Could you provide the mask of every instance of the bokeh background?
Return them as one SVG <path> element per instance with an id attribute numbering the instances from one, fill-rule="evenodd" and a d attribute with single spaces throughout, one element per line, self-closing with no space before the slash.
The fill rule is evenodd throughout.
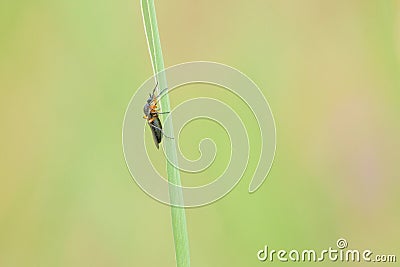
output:
<path id="1" fill-rule="evenodd" d="M 246 193 L 252 172 L 247 172 L 237 187 L 227 196 L 212 205 L 187 210 L 192 266 L 260 266 L 272 263 L 257 261 L 256 252 L 267 244 L 274 249 L 324 249 L 334 247 L 338 238 L 345 237 L 351 249 L 370 249 L 376 253 L 400 255 L 400 177 L 399 173 L 400 147 L 400 1 L 353 0 L 349 1 L 188 1 L 156 1 L 159 27 L 166 66 L 197 60 L 217 61 L 234 67 L 245 73 L 259 85 L 269 102 L 275 117 L 277 129 L 277 150 L 273 167 L 265 183 L 254 195 Z M 139 1 L 118 1 L 90 0 L 49 1 L 3 0 L 0 4 L 0 148 L 0 266 L 175 266 L 169 207 L 144 194 L 131 178 L 124 161 L 121 142 L 122 122 L 126 106 L 136 90 L 152 73 L 143 27 Z M 207 129 L 215 126 L 197 121 L 182 134 L 183 152 L 197 154 L 197 143 L 189 142 L 208 134 Z M 171 97 L 172 105 L 197 94 L 189 89 L 176 91 Z M 184 176 L 184 183 L 195 184 L 212 180 L 207 174 L 194 179 Z M 304 266 L 304 264 L 275 262 L 274 266 Z M 227 137 L 222 131 L 215 139 L 216 143 Z M 343 263 L 323 262 L 322 266 L 338 266 Z M 218 164 L 226 164 L 223 155 Z M 224 168 L 217 164 L 216 173 Z"/>

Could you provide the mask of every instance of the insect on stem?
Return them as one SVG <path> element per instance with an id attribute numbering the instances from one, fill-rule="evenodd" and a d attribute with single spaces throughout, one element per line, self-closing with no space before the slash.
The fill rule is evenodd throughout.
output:
<path id="1" fill-rule="evenodd" d="M 163 89 L 156 97 L 155 93 L 158 86 L 158 80 L 155 86 L 146 103 L 143 108 L 144 113 L 144 117 L 147 121 L 150 127 L 156 147 L 159 148 L 159 144 L 161 143 L 162 137 L 163 136 L 168 137 L 166 138 L 175 139 L 172 137 L 170 137 L 165 134 L 162 129 L 162 124 L 160 120 L 158 115 L 161 114 L 166 114 L 170 112 L 159 112 L 157 108 L 159 98 L 168 88 Z"/>

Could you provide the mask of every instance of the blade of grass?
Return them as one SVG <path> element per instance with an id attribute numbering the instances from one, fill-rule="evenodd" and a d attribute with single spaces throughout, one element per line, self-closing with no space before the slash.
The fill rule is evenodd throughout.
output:
<path id="1" fill-rule="evenodd" d="M 155 11 L 154 0 L 141 0 L 142 13 L 149 50 L 152 63 L 153 71 L 159 84 L 159 88 L 167 88 L 167 81 L 165 75 L 162 71 L 164 70 L 164 64 L 162 52 Z M 190 265 L 189 243 L 186 222 L 185 209 L 181 207 L 171 206 L 172 229 L 174 238 L 175 252 L 177 267 L 189 267 Z M 173 184 L 180 186 L 181 183 L 179 170 L 174 166 L 177 166 L 177 153 L 175 139 L 170 139 L 164 138 L 164 146 L 166 155 L 169 160 L 166 161 L 168 181 Z M 176 203 L 183 204 L 182 190 L 180 188 L 169 186 L 169 192 L 171 203 Z M 172 120 L 170 115 L 168 118 L 168 122 L 165 123 L 164 130 L 167 136 L 173 136 Z M 169 96 L 167 94 L 160 100 L 162 110 L 166 111 L 170 110 Z"/>

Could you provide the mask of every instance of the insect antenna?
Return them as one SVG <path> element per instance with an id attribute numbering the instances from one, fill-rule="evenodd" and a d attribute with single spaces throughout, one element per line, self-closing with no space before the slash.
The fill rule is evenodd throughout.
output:
<path id="1" fill-rule="evenodd" d="M 160 92 L 157 96 L 156 98 L 158 99 L 164 92 L 167 92 L 165 91 L 169 89 L 167 87 L 162 90 Z"/>
<path id="2" fill-rule="evenodd" d="M 169 88 L 167 87 L 165 88 L 159 92 L 157 96 L 155 97 L 156 99 L 160 98 L 163 93 Z M 154 97 L 154 95 L 158 86 L 159 83 L 157 79 L 157 81 L 156 84 L 152 92 L 152 94 L 150 94 L 150 97 Z"/>
<path id="3" fill-rule="evenodd" d="M 151 96 L 154 96 L 154 94 L 158 86 L 158 79 L 156 83 L 156 84 L 152 92 Z"/>

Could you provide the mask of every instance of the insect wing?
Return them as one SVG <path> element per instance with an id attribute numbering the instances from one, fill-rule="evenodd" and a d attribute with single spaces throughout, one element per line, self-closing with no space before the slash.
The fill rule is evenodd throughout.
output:
<path id="1" fill-rule="evenodd" d="M 162 127 L 161 122 L 159 118 L 155 118 L 152 122 L 149 123 L 149 125 L 151 129 L 153 137 L 153 139 L 157 148 L 158 149 L 159 149 L 159 145 L 162 139 Z"/>

